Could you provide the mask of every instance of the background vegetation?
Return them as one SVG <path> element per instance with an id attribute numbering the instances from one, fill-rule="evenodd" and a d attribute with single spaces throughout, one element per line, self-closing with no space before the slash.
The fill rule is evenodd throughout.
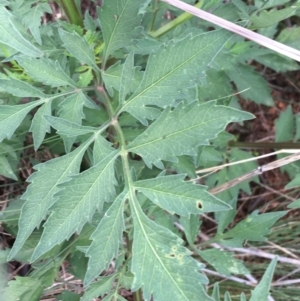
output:
<path id="1" fill-rule="evenodd" d="M 0 182 L 1 206 L 0 295 L 5 301 L 64 300 L 190 300 L 298 300 L 300 295 L 299 222 L 299 196 L 300 172 L 299 153 L 287 154 L 291 150 L 299 149 L 300 126 L 299 109 L 300 79 L 299 71 L 300 51 L 300 2 L 281 0 L 257 1 L 227 0 L 183 1 L 210 14 L 205 20 L 191 15 L 175 6 L 181 1 L 132 0 L 72 1 L 0 0 Z M 229 31 L 239 24 L 238 35 Z M 214 22 L 213 16 L 221 16 L 221 23 Z M 285 48 L 271 41 L 282 43 L 293 48 Z"/>

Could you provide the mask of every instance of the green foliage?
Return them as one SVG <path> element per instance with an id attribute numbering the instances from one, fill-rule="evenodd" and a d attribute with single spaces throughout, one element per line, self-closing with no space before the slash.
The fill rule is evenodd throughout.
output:
<path id="1" fill-rule="evenodd" d="M 44 14 L 45 13 L 52 13 L 52 11 L 48 3 L 36 3 L 32 8 L 32 3 L 29 2 L 31 1 L 25 1 L 15 12 L 15 13 L 22 17 L 22 22 L 26 27 L 26 29 L 29 29 L 36 42 L 41 45 L 42 45 L 41 35 L 40 32 L 41 22 L 41 18 Z"/>
<path id="2" fill-rule="evenodd" d="M 56 277 L 60 265 L 66 258 L 71 263 L 73 274 L 84 282 L 85 292 L 81 295 L 65 290 L 57 299 L 86 301 L 104 295 L 106 300 L 125 300 L 119 293 L 119 288 L 127 289 L 147 300 L 219 300 L 217 283 L 211 298 L 205 287 L 209 280 L 202 271 L 206 262 L 222 275 L 247 274 L 249 270 L 229 253 L 216 249 L 198 249 L 195 243 L 201 222 L 198 216 L 213 212 L 219 227 L 211 240 L 225 246 L 240 247 L 245 240 L 260 241 L 265 239 L 274 223 L 284 215 L 284 211 L 258 214 L 256 210 L 233 227 L 229 227 L 236 214 L 236 200 L 240 189 L 251 194 L 248 181 L 217 197 L 208 192 L 208 187 L 192 182 L 196 170 L 221 163 L 224 159 L 232 161 L 248 158 L 249 154 L 242 151 L 225 152 L 226 143 L 233 138 L 225 131 L 227 124 L 252 119 L 254 115 L 237 109 L 232 96 L 234 89 L 245 90 L 243 96 L 258 103 L 273 106 L 273 100 L 266 82 L 262 76 L 246 64 L 253 49 L 266 63 L 272 54 L 277 60 L 277 70 L 293 70 L 298 67 L 292 61 L 243 41 L 222 29 L 211 30 L 206 24 L 191 20 L 155 39 L 151 38 L 146 31 L 150 23 L 162 29 L 165 21 L 155 17 L 164 14 L 167 5 L 148 0 L 107 0 L 98 11 L 98 17 L 95 21 L 86 13 L 83 22 L 85 28 L 60 21 L 41 25 L 41 16 L 51 8 L 45 1 L 1 1 L 0 12 L 0 94 L 3 101 L 0 106 L 0 174 L 14 180 L 19 180 L 15 167 L 21 153 L 16 150 L 23 145 L 25 133 L 31 133 L 34 149 L 37 150 L 56 134 L 59 138 L 60 156 L 34 166 L 35 171 L 27 180 L 29 184 L 24 194 L 12 202 L 0 217 L 0 222 L 17 238 L 6 259 L 32 263 L 33 270 L 25 277 L 14 277 L 3 294 L 5 301 L 26 300 L 39 300 L 45 288 L 51 286 Z M 288 16 L 296 14 L 298 6 L 268 12 L 268 6 L 247 7 L 243 1 L 232 1 L 227 17 L 236 22 L 240 15 L 253 23 L 253 28 L 271 26 Z M 299 120 L 294 121 L 292 112 L 289 107 L 280 117 L 277 123 L 276 139 L 281 142 L 283 137 L 297 125 L 295 140 L 299 138 Z M 221 184 L 256 167 L 254 163 L 248 163 L 241 169 L 232 167 L 208 178 L 206 185 Z M 266 300 L 275 265 L 273 260 L 259 285 L 253 290 L 251 300 Z M 298 32 L 293 35 L 282 32 L 278 39 L 294 42 Z M 215 1 L 207 1 L 206 7 L 216 9 Z M 173 226 L 178 222 L 184 229 L 180 232 Z M 225 6 L 218 6 L 218 14 L 222 15 Z M 113 262 L 114 272 L 108 270 Z M 274 6 L 286 3 L 275 1 Z M 231 300 L 227 292 L 224 300 Z"/>
<path id="3" fill-rule="evenodd" d="M 214 267 L 220 274 L 225 275 L 229 277 L 232 274 L 243 274 L 245 275 L 249 273 L 248 269 L 244 266 L 242 262 L 235 259 L 232 254 L 223 250 L 213 249 L 208 249 L 206 250 L 200 251 L 199 254 L 202 258 Z"/>
<path id="4" fill-rule="evenodd" d="M 276 265 L 277 261 L 277 260 L 276 256 L 271 262 L 260 282 L 255 289 L 251 292 L 251 296 L 250 301 L 262 300 L 266 300 L 268 299 L 270 287 L 272 279 Z"/>
<path id="5" fill-rule="evenodd" d="M 21 298 L 23 299 L 21 300 L 28 301 L 39 300 L 39 296 L 40 296 L 43 290 L 43 288 L 41 285 L 41 281 L 38 279 L 31 277 L 15 277 L 15 280 L 10 282 L 8 287 L 5 291 L 4 295 L 2 295 L 5 301 L 10 301 L 17 300 Z"/>
<path id="6" fill-rule="evenodd" d="M 20 52 L 30 57 L 41 57 L 43 54 L 43 52 L 31 43 L 19 30 L 20 24 L 15 21 L 12 15 L 4 6 L 0 6 L 0 42 L 6 45 L 11 46 L 16 52 L 14 53 Z M 25 31 L 24 28 L 20 30 Z"/>
<path id="7" fill-rule="evenodd" d="M 107 58 L 115 52 L 115 51 L 133 44 L 134 40 L 142 30 L 142 27 L 139 26 L 144 13 L 144 9 L 151 0 L 144 1 L 134 0 L 121 0 L 103 8 L 99 9 L 98 13 L 101 27 L 103 35 L 104 45 L 104 62 L 106 62 Z"/>
<path id="8" fill-rule="evenodd" d="M 277 261 L 277 260 L 276 256 L 271 262 L 269 265 L 260 282 L 255 288 L 255 289 L 251 291 L 251 296 L 249 300 L 249 301 L 253 301 L 262 300 L 267 301 L 269 296 L 269 292 L 272 278 L 273 276 Z M 216 283 L 214 286 L 212 297 L 214 298 L 213 300 L 217 301 L 221 301 L 218 284 Z M 226 292 L 224 297 L 224 301 L 228 301 L 232 300 L 229 292 Z M 247 301 L 246 296 L 242 293 L 240 296 L 240 301 Z"/>
<path id="9" fill-rule="evenodd" d="M 295 6 L 288 7 L 278 10 L 276 9 L 271 11 L 263 10 L 258 14 L 260 15 L 252 15 L 250 18 L 251 22 L 253 23 L 252 28 L 259 28 L 272 26 L 274 24 L 278 23 L 278 22 L 286 19 L 291 16 L 295 15 L 295 14 L 297 10 L 297 5 L 293 5 Z"/>

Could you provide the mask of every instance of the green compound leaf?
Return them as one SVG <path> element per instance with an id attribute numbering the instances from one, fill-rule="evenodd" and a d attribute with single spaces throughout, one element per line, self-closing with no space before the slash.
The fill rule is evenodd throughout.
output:
<path id="1" fill-rule="evenodd" d="M 299 50 L 300 48 L 299 42 L 300 34 L 300 27 L 296 26 L 297 27 L 288 27 L 281 30 L 277 38 L 277 41 L 294 48 Z"/>
<path id="2" fill-rule="evenodd" d="M 135 276 L 132 289 L 134 291 L 142 287 L 144 300 L 150 301 L 152 294 L 154 300 L 160 301 L 169 300 L 192 301 L 213 301 L 206 293 L 203 284 L 207 284 L 207 278 L 198 272 L 204 266 L 192 258 L 189 251 L 181 245 L 183 240 L 170 231 L 147 218 L 140 208 L 137 200 L 134 199 L 130 201 L 134 225 L 134 235 L 132 253 L 132 263 L 131 270 Z"/>
<path id="3" fill-rule="evenodd" d="M 73 176 L 70 181 L 66 182 L 59 186 L 60 191 L 55 196 L 54 204 L 51 208 L 52 212 L 44 226 L 44 231 L 40 241 L 32 256 L 31 261 L 34 261 L 54 246 L 69 238 L 75 232 L 79 233 L 86 222 L 90 221 L 97 208 L 101 213 L 104 202 L 108 202 L 115 193 L 115 187 L 116 183 L 114 167 L 117 151 L 113 151 L 112 153 L 96 165 L 78 175 Z"/>
<path id="4" fill-rule="evenodd" d="M 123 64 L 121 80 L 120 85 L 119 98 L 119 102 L 121 105 L 125 101 L 126 97 L 132 89 L 132 87 L 134 84 L 135 71 L 134 64 L 134 54 L 130 53 L 127 58 L 124 64 Z"/>
<path id="5" fill-rule="evenodd" d="M 50 207 L 54 202 L 54 194 L 59 191 L 57 185 L 68 180 L 70 175 L 78 174 L 82 158 L 84 153 L 91 142 L 89 141 L 79 147 L 71 153 L 35 166 L 36 172 L 31 175 L 28 180 L 31 183 L 21 198 L 26 200 L 26 201 L 22 209 L 21 216 L 19 222 L 19 230 L 18 235 L 10 254 L 9 257 L 11 259 L 16 255 L 34 229 L 39 226 L 41 222 L 45 217 Z"/>
<path id="6" fill-rule="evenodd" d="M 1 143 L 0 145 L 0 175 L 4 176 L 6 177 L 17 181 L 18 179 L 18 178 L 13 171 L 8 159 L 6 156 L 1 154 Z"/>
<path id="7" fill-rule="evenodd" d="M 4 6 L 0 6 L 0 43 L 7 45 L 20 52 L 27 56 L 34 57 L 42 57 L 43 53 L 26 39 L 23 36 L 18 29 L 18 26 L 14 20 L 11 14 Z"/>
<path id="8" fill-rule="evenodd" d="M 108 267 L 113 258 L 117 257 L 118 252 L 119 248 L 119 244 L 122 243 L 122 236 L 124 229 L 125 231 L 123 212 L 124 202 L 127 196 L 127 191 L 122 192 L 107 211 L 94 232 L 91 236 L 91 238 L 93 241 L 86 253 L 86 256 L 89 257 L 89 261 L 87 271 L 84 282 L 85 285 L 89 284 L 95 278 L 102 273 L 102 271 Z"/>
<path id="9" fill-rule="evenodd" d="M 285 187 L 285 189 L 288 189 L 300 186 L 300 175 L 298 175 L 300 174 L 296 175 L 294 179 L 288 183 Z"/>
<path id="10" fill-rule="evenodd" d="M 41 36 L 40 32 L 40 28 L 42 20 L 43 14 L 47 13 L 51 14 L 52 12 L 50 5 L 47 3 L 36 3 L 35 5 L 30 7 L 22 16 L 22 21 L 25 25 L 28 28 L 35 39 L 41 46 L 42 44 Z"/>
<path id="11" fill-rule="evenodd" d="M 270 92 L 271 91 L 266 80 L 258 73 L 254 71 L 252 67 L 245 65 L 241 65 L 226 71 L 231 79 L 236 85 L 239 91 L 244 91 L 245 89 L 249 89 L 241 94 L 244 99 L 249 99 L 253 101 L 258 104 L 263 104 L 269 106 L 273 106 L 274 102 L 272 96 Z"/>
<path id="12" fill-rule="evenodd" d="M 59 29 L 59 34 L 64 45 L 69 52 L 76 58 L 81 62 L 85 63 L 90 66 L 96 71 L 100 71 L 96 63 L 95 58 L 93 47 L 90 45 L 88 43 L 84 37 L 79 36 L 76 32 L 70 33 L 66 31 Z"/>
<path id="13" fill-rule="evenodd" d="M 288 208 L 292 209 L 296 209 L 300 208 L 300 199 L 298 199 L 294 201 L 287 206 Z"/>
<path id="14" fill-rule="evenodd" d="M 278 73 L 283 73 L 289 71 L 295 71 L 299 69 L 299 66 L 297 62 L 292 59 L 289 58 L 275 53 L 270 51 L 271 52 L 264 55 L 263 55 L 255 57 L 255 60 L 261 64 L 267 67 L 272 69 Z"/>
<path id="15" fill-rule="evenodd" d="M 133 184 L 136 189 L 141 192 L 157 205 L 173 214 L 175 213 L 184 216 L 188 216 L 191 214 L 200 214 L 204 212 L 209 212 L 230 209 L 230 206 L 211 195 L 206 191 L 204 186 L 196 185 L 189 182 L 184 182 L 185 175 L 173 175 L 169 176 L 164 176 L 153 179 L 144 180 L 136 182 Z"/>
<path id="16" fill-rule="evenodd" d="M 162 160 L 177 162 L 176 156 L 185 155 L 196 155 L 195 148 L 200 145 L 208 144 L 208 140 L 213 138 L 224 129 L 227 124 L 231 122 L 238 122 L 247 119 L 252 119 L 254 115 L 224 106 L 217 106 L 214 101 L 202 104 L 195 103 L 185 106 L 181 103 L 172 111 L 168 108 L 160 115 L 158 119 L 154 122 L 139 136 L 127 146 L 129 151 L 140 155 L 148 166 L 155 165 L 159 168 L 163 168 Z"/>
<path id="17" fill-rule="evenodd" d="M 62 293 L 56 296 L 56 299 L 60 301 L 80 301 L 80 295 L 73 292 L 71 291 L 66 290 L 62 291 Z"/>
<path id="18" fill-rule="evenodd" d="M 34 108 L 44 102 L 42 101 L 34 101 L 36 102 L 27 103 L 27 104 L 11 106 L 5 105 L 0 105 L 0 143 L 4 138 L 10 139 L 17 128 L 21 123 L 27 114 Z"/>
<path id="19" fill-rule="evenodd" d="M 278 10 L 274 10 L 270 11 L 264 10 L 259 13 L 259 15 L 251 15 L 249 19 L 252 23 L 251 29 L 254 29 L 268 27 L 273 25 L 292 16 L 296 13 L 297 9 L 297 3 L 296 5 Z M 298 6 L 299 8 L 299 3 Z"/>
<path id="20" fill-rule="evenodd" d="M 220 297 L 219 284 L 218 282 L 215 282 L 213 288 L 212 296 L 214 300 L 215 301 L 221 301 Z"/>
<path id="21" fill-rule="evenodd" d="M 119 61 L 117 63 L 111 66 L 106 70 L 105 69 L 102 73 L 102 77 L 104 81 L 105 85 L 106 88 L 110 95 L 113 95 L 113 89 L 118 90 L 120 89 L 121 77 L 123 65 L 121 65 Z M 130 69 L 132 69 L 132 66 L 130 66 Z"/>
<path id="22" fill-rule="evenodd" d="M 141 24 L 143 6 L 144 8 L 149 2 L 149 0 L 144 1 L 138 0 L 110 0 L 104 2 L 104 6 L 100 9 L 98 13 L 101 27 L 105 44 L 105 49 L 104 51 L 105 55 L 104 62 L 106 61 L 109 55 L 113 54 L 114 51 L 125 47 L 134 44 L 134 39 L 141 31 L 140 22 Z"/>
<path id="23" fill-rule="evenodd" d="M 50 126 L 48 122 L 43 118 L 43 115 L 50 115 L 51 113 L 51 108 L 52 100 L 50 100 L 43 104 L 38 110 L 35 114 L 32 120 L 31 126 L 29 131 L 31 131 L 33 135 L 34 147 L 35 151 L 39 148 L 43 141 L 45 137 L 46 133 L 50 133 Z"/>
<path id="24" fill-rule="evenodd" d="M 13 199 L 15 200 L 10 201 L 9 207 L 0 215 L 0 222 L 14 227 L 18 225 L 18 221 L 20 216 L 22 205 L 23 207 L 24 201 L 19 198 Z M 4 263 L 5 262 L 7 262 L 6 258 L 8 257 L 6 255 Z M 5 250 L 9 251 L 8 249 Z M 1 251 L 0 253 L 1 255 Z"/>
<path id="25" fill-rule="evenodd" d="M 228 291 L 226 291 L 224 297 L 224 301 L 232 301 L 232 300 Z"/>
<path id="26" fill-rule="evenodd" d="M 244 266 L 243 262 L 238 260 L 234 258 L 234 254 L 218 249 L 207 249 L 209 250 L 199 251 L 199 255 L 216 269 L 219 273 L 228 277 L 230 277 L 232 273 L 233 274 L 239 274 L 246 275 L 250 273 L 246 267 Z"/>
<path id="27" fill-rule="evenodd" d="M 189 245 L 192 246 L 193 246 L 197 236 L 198 236 L 200 227 L 202 223 L 202 222 L 199 217 L 199 215 L 194 214 L 187 217 L 181 216 L 180 219 L 180 223 L 183 228 L 184 233 Z"/>
<path id="28" fill-rule="evenodd" d="M 131 92 L 133 92 L 139 87 L 142 77 L 142 72 L 140 72 L 140 67 L 134 67 L 134 53 L 130 53 L 127 58 L 124 64 L 121 65 L 119 62 L 105 70 L 102 74 L 103 79 L 106 87 L 110 95 L 113 95 L 113 89 L 120 91 L 119 96 L 119 102 L 121 105 L 125 101 L 125 97 Z"/>
<path id="29" fill-rule="evenodd" d="M 62 118 L 60 121 L 64 123 L 59 125 L 59 120 L 56 120 L 55 123 L 58 128 L 52 124 L 53 127 L 60 131 L 58 133 L 63 135 L 62 137 L 64 141 L 67 152 L 69 152 L 75 140 L 77 135 L 72 135 L 71 132 L 74 133 L 76 130 L 81 128 L 82 121 L 85 117 L 83 110 L 84 107 L 87 107 L 91 109 L 99 109 L 80 89 L 78 92 L 71 95 L 65 98 L 59 105 L 60 109 L 58 113 L 59 117 Z M 79 132 L 78 135 L 82 135 Z M 71 122 L 72 126 L 70 128 Z"/>
<path id="30" fill-rule="evenodd" d="M 83 112 L 83 107 L 91 108 L 92 109 L 96 109 L 98 108 L 95 103 L 93 103 L 81 90 L 77 92 L 79 93 L 75 93 L 65 98 L 59 105 L 60 109 L 58 113 L 60 117 L 74 123 L 81 124 L 83 118 L 84 120 L 85 116 Z"/>
<path id="31" fill-rule="evenodd" d="M 42 58 L 38 59 L 30 58 L 23 56 L 17 58 L 18 63 L 25 69 L 26 73 L 34 79 L 47 85 L 51 85 L 52 87 L 67 86 L 71 86 L 76 87 L 76 83 L 66 74 L 60 65 L 58 61 L 53 61 L 47 58 Z"/>
<path id="32" fill-rule="evenodd" d="M 262 278 L 260 282 L 252 292 L 251 290 L 251 297 L 249 301 L 255 301 L 259 300 L 264 301 L 270 300 L 268 299 L 271 283 L 275 269 L 277 262 L 277 257 L 275 257 L 271 262 L 268 267 Z"/>
<path id="33" fill-rule="evenodd" d="M 4 301 L 14 301 L 19 300 L 26 301 L 39 300 L 43 290 L 42 282 L 38 278 L 28 277 L 21 277 L 17 276 L 16 275 L 15 280 L 9 282 L 9 286 L 6 288 L 4 294 L 0 294 L 2 295 Z"/>
<path id="34" fill-rule="evenodd" d="M 244 293 L 241 293 L 240 297 L 240 301 L 247 301 L 246 297 Z"/>
<path id="35" fill-rule="evenodd" d="M 11 77 L 12 78 L 6 79 L 0 79 L 0 89 L 2 89 L 7 92 L 15 96 L 22 97 L 32 97 L 45 98 L 46 96 L 43 92 L 36 88 L 30 85 L 25 82 Z"/>
<path id="36" fill-rule="evenodd" d="M 117 275 L 118 274 L 112 274 L 108 276 L 98 277 L 100 278 L 98 281 L 91 283 L 85 291 L 84 294 L 80 300 L 81 301 L 89 301 L 97 297 L 101 297 L 108 293 L 112 288 L 114 284 L 115 279 Z"/>
<path id="37" fill-rule="evenodd" d="M 240 222 L 232 229 L 222 235 L 223 239 L 233 238 L 235 239 L 239 238 L 244 240 L 257 241 L 261 241 L 265 240 L 265 236 L 270 233 L 270 228 L 275 222 L 286 214 L 286 211 L 282 211 L 259 214 L 258 216 L 258 211 L 255 211 L 245 219 Z"/>
<path id="38" fill-rule="evenodd" d="M 85 72 L 80 73 L 78 82 L 78 86 L 82 88 L 86 87 L 90 84 L 94 77 L 93 75 L 92 68 L 88 68 Z"/>
<path id="39" fill-rule="evenodd" d="M 112 144 L 106 140 L 102 140 L 104 139 L 102 137 L 98 135 L 97 139 L 94 140 L 93 153 L 93 165 L 95 165 L 97 164 L 108 156 L 112 151 Z"/>
<path id="40" fill-rule="evenodd" d="M 205 71 L 210 68 L 211 63 L 232 35 L 225 31 L 219 30 L 195 36 L 189 36 L 177 42 L 172 41 L 166 46 L 162 46 L 157 52 L 150 55 L 144 75 L 141 84 L 131 97 L 127 101 L 120 110 L 128 112 L 145 124 L 147 123 L 146 119 L 152 119 L 157 118 L 159 111 L 154 108 L 144 106 L 151 105 L 165 107 L 174 104 L 174 100 L 184 98 L 186 95 L 185 90 L 194 86 L 196 81 L 205 76 Z M 128 75 L 123 71 L 123 77 Z M 129 66 L 129 73 L 131 68 Z"/>
<path id="41" fill-rule="evenodd" d="M 275 122 L 275 130 L 276 128 L 275 135 L 275 140 L 276 142 L 287 141 L 292 140 L 294 136 L 293 132 L 295 127 L 295 117 L 291 106 L 288 106 L 282 113 L 281 111 L 279 117 Z"/>
<path id="42" fill-rule="evenodd" d="M 51 116 L 47 115 L 43 115 L 44 119 L 54 128 L 56 129 L 58 134 L 63 135 L 70 137 L 75 137 L 79 135 L 82 135 L 95 132 L 97 128 L 87 126 L 83 126 L 58 117 Z"/>

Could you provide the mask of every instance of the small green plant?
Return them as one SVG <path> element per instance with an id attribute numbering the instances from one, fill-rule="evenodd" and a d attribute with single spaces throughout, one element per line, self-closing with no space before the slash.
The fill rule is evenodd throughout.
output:
<path id="1" fill-rule="evenodd" d="M 53 283 L 62 262 L 67 259 L 73 268 L 73 274 L 84 282 L 85 292 L 81 295 L 66 291 L 62 300 L 75 300 L 88 301 L 101 295 L 104 300 L 125 300 L 118 289 L 123 288 L 133 290 L 135 300 L 169 301 L 220 300 L 217 282 L 211 297 L 205 286 L 210 282 L 203 272 L 203 262 L 209 263 L 221 274 L 248 274 L 247 268 L 230 253 L 209 247 L 214 242 L 225 246 L 240 247 L 245 240 L 256 241 L 264 240 L 273 224 L 287 212 L 283 211 L 260 214 L 256 211 L 232 228 L 228 228 L 236 213 L 235 208 L 239 189 L 250 192 L 248 181 L 216 196 L 209 193 L 206 186 L 194 183 L 195 170 L 223 162 L 227 142 L 233 137 L 224 130 L 228 124 L 253 119 L 253 115 L 238 109 L 234 90 L 230 82 L 234 81 L 240 91 L 257 84 L 257 89 L 246 91 L 244 97 L 272 106 L 272 98 L 263 77 L 245 63 L 253 47 L 259 54 L 262 50 L 223 29 L 209 30 L 208 24 L 193 17 L 164 31 L 166 19 L 162 17 L 168 7 L 176 17 L 182 13 L 163 2 L 144 0 L 111 0 L 98 7 L 98 18 L 93 20 L 88 13 L 81 17 L 79 7 L 72 1 L 58 1 L 68 20 L 40 25 L 41 16 L 52 11 L 46 1 L 1 1 L 0 3 L 0 93 L 2 101 L 0 108 L 0 171 L 3 176 L 16 180 L 18 176 L 14 171 L 27 133 L 31 133 L 35 151 L 58 134 L 65 151 L 58 157 L 34 166 L 35 172 L 29 177 L 27 190 L 20 198 L 12 201 L 0 219 L 9 232 L 17 236 L 12 249 L 3 251 L 6 259 L 32 263 L 32 270 L 27 277 L 18 277 L 10 282 L 3 295 L 6 301 L 23 300 L 40 300 L 43 291 Z M 203 244 L 195 243 L 201 224 L 200 215 L 213 212 L 218 225 L 215 236 Z M 251 301 L 267 300 L 271 279 L 276 263 L 273 259 L 261 282 L 252 293 Z M 255 163 L 248 163 L 244 170 L 231 169 L 209 177 L 206 184 L 212 187 L 256 167 Z M 285 68 L 295 69 L 296 63 L 273 53 L 266 52 L 259 57 L 265 62 L 272 55 L 286 63 Z M 243 18 L 249 18 L 251 10 L 241 1 L 231 1 L 243 12 Z M 226 159 L 244 159 L 251 155 L 241 151 L 232 151 Z M 214 1 L 203 1 L 203 8 L 223 9 Z M 252 17 L 253 25 L 256 29 L 261 19 Z M 173 224 L 181 225 L 181 232 Z"/>

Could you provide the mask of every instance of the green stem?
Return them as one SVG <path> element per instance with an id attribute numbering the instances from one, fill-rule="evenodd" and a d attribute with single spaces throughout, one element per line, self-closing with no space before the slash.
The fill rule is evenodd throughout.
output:
<path id="1" fill-rule="evenodd" d="M 206 241 L 199 243 L 195 245 L 195 249 L 193 250 L 197 250 L 199 248 L 203 248 L 205 246 L 209 245 L 213 243 L 217 243 L 219 240 L 215 237 L 212 238 Z"/>
<path id="2" fill-rule="evenodd" d="M 132 179 L 130 170 L 130 166 L 128 158 L 128 153 L 126 149 L 126 142 L 124 134 L 120 125 L 118 121 L 118 118 L 111 103 L 110 99 L 103 86 L 100 90 L 102 91 L 104 98 L 106 110 L 109 116 L 110 122 L 114 129 L 117 135 L 121 150 L 120 153 L 122 161 L 123 172 L 125 181 L 125 185 L 129 190 L 131 195 L 135 194 L 132 188 Z M 142 294 L 142 290 L 140 289 L 133 293 L 134 301 L 142 301 L 143 299 Z M 130 257 L 131 256 L 132 248 L 132 242 L 126 234 L 127 242 L 127 251 Z"/>
<path id="3" fill-rule="evenodd" d="M 158 10 L 158 4 L 157 2 L 159 1 L 155 0 L 153 6 L 154 4 L 154 8 L 152 18 L 150 29 L 150 32 L 152 32 L 154 28 L 155 21 Z"/>
<path id="4" fill-rule="evenodd" d="M 77 25 L 83 28 L 84 28 L 83 21 L 83 19 L 77 6 L 76 5 L 75 0 L 57 0 L 57 2 L 64 13 L 69 23 Z"/>
<path id="5" fill-rule="evenodd" d="M 110 105 L 109 111 L 110 109 L 109 115 L 111 116 L 112 124 L 118 136 L 119 141 L 121 150 L 121 154 L 124 178 L 125 178 L 125 184 L 128 188 L 129 189 L 131 194 L 132 194 L 133 196 L 134 192 L 132 188 L 132 179 L 130 169 L 130 165 L 128 159 L 128 153 L 126 149 L 126 142 L 125 137 L 119 123 L 117 119 L 117 117 L 113 117 L 113 111 Z M 142 290 L 141 289 L 137 290 L 139 291 L 133 292 L 133 295 L 134 301 L 142 301 L 143 299 L 142 294 Z M 131 257 L 132 247 L 132 242 L 127 235 L 127 240 L 128 252 Z"/>
<path id="6" fill-rule="evenodd" d="M 177 26 L 190 19 L 194 16 L 193 15 L 185 12 L 186 13 L 183 13 L 179 16 L 167 24 L 163 26 L 157 30 L 153 32 L 149 32 L 149 33 L 152 37 L 157 38 L 163 35 Z M 201 0 L 194 6 L 197 8 L 201 8 L 204 1 L 205 0 Z"/>
<path id="7" fill-rule="evenodd" d="M 251 148 L 270 149 L 300 149 L 300 143 L 286 142 L 270 142 L 272 143 L 264 142 L 241 142 L 229 141 L 228 146 L 229 147 L 247 148 Z"/>
<path id="8" fill-rule="evenodd" d="M 140 288 L 139 290 L 133 293 L 133 295 L 134 301 L 143 301 L 142 292 Z"/>

